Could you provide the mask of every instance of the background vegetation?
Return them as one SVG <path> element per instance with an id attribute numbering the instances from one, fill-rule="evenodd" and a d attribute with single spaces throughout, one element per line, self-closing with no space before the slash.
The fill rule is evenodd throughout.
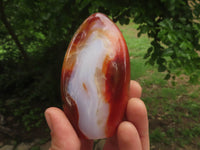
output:
<path id="1" fill-rule="evenodd" d="M 131 78 L 140 82 L 143 88 L 142 100 L 144 101 L 147 107 L 148 111 L 149 122 L 150 128 L 150 133 L 151 149 L 154 150 L 170 150 L 168 149 L 175 150 L 181 149 L 192 150 L 196 150 L 200 149 L 200 145 L 198 141 L 200 140 L 200 86 L 200 82 L 196 80 L 196 85 L 189 82 L 189 77 L 183 74 L 175 79 L 165 80 L 166 73 L 164 72 L 162 73 L 157 71 L 157 66 L 145 65 L 145 61 L 143 57 L 152 40 L 147 37 L 147 35 L 141 36 L 139 39 L 137 36 L 137 29 L 138 25 L 131 23 L 129 25 L 123 26 L 119 26 L 126 40 L 129 50 L 131 61 Z M 130 31 L 133 31 L 133 35 Z"/>
<path id="2" fill-rule="evenodd" d="M 39 127 L 43 121 L 43 113 L 45 109 L 50 106 L 56 106 L 61 107 L 60 92 L 59 93 L 60 81 L 60 73 L 63 59 L 69 42 L 75 31 L 85 18 L 91 14 L 97 12 L 102 12 L 109 16 L 113 21 L 118 22 L 118 25 L 129 24 L 129 26 L 123 27 L 121 29 L 126 38 L 130 52 L 132 71 L 132 78 L 139 80 L 144 88 L 143 97 L 150 113 L 151 140 L 154 146 L 160 147 L 159 143 L 169 144 L 172 147 L 177 145 L 182 146 L 192 144 L 199 147 L 195 142 L 194 138 L 199 139 L 199 97 L 200 51 L 199 39 L 200 35 L 200 2 L 197 0 L 134 0 L 113 0 L 109 1 L 103 0 L 78 0 L 74 1 L 66 0 L 50 0 L 46 1 L 28 0 L 0 0 L 0 108 L 0 115 L 1 119 L 0 126 L 4 126 L 8 130 L 1 130 L 4 134 L 21 138 L 29 131 L 35 131 L 35 127 Z"/>

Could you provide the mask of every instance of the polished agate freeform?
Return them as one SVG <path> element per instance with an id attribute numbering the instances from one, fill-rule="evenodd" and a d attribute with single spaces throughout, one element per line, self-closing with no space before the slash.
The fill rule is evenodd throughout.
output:
<path id="1" fill-rule="evenodd" d="M 86 19 L 75 33 L 68 47 L 63 63 L 61 79 L 61 91 L 64 111 L 78 134 L 88 139 L 97 139 L 111 137 L 115 132 L 117 127 L 123 118 L 128 98 L 130 75 L 130 66 L 128 50 L 123 36 L 117 26 L 107 17 L 103 14 L 99 13 L 95 13 Z"/>

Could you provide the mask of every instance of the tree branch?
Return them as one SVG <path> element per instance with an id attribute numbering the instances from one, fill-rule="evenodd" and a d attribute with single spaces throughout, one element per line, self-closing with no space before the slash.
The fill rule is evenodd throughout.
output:
<path id="1" fill-rule="evenodd" d="M 28 56 L 26 52 L 20 42 L 11 25 L 8 21 L 6 16 L 5 11 L 3 4 L 3 0 L 0 0 L 0 20 L 2 21 L 8 32 L 11 36 L 18 48 L 21 53 L 21 54 L 25 60 L 28 60 Z"/>

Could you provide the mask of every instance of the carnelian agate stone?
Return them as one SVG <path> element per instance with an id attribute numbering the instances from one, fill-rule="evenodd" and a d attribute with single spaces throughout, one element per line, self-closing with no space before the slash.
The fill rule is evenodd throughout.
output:
<path id="1" fill-rule="evenodd" d="M 129 94 L 130 68 L 129 56 L 126 43 L 120 31 L 112 21 L 103 14 L 99 13 L 95 13 L 86 19 L 74 35 L 68 48 L 64 59 L 61 78 L 61 89 L 64 111 L 78 134 L 88 139 L 97 139 L 111 137 L 114 133 L 117 127 L 123 118 Z"/>

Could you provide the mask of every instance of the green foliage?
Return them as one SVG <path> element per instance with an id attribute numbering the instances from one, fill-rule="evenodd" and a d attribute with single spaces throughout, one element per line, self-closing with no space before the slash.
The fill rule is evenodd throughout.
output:
<path id="1" fill-rule="evenodd" d="M 147 33 L 149 37 L 154 38 L 150 45 L 152 45 L 148 50 L 144 58 L 148 58 L 148 63 L 154 65 L 155 63 L 158 64 L 158 71 L 162 72 L 164 71 L 168 71 L 168 74 L 166 75 L 166 79 L 170 79 L 170 73 L 172 72 L 176 74 L 184 73 L 191 76 L 191 81 L 196 81 L 199 75 L 200 65 L 200 59 L 198 51 L 200 51 L 199 38 L 200 32 L 199 15 L 198 13 L 194 14 L 193 11 L 198 11 L 196 10 L 200 5 L 200 4 L 193 1 L 169 1 L 163 0 L 161 1 L 151 1 L 151 4 L 154 11 L 149 11 L 150 7 L 148 5 L 146 10 L 142 9 L 141 8 L 141 12 L 135 17 L 134 21 L 140 24 L 138 28 L 141 31 L 138 33 L 139 37 L 142 33 Z M 147 17 L 141 17 L 145 15 Z M 199 21 L 194 21 L 196 19 Z"/>
<path id="2" fill-rule="evenodd" d="M 142 58 L 146 51 L 142 46 L 149 45 L 150 41 L 145 39 L 146 35 L 142 36 L 138 38 L 130 31 L 132 27 L 137 28 L 137 26 L 133 24 L 130 24 L 126 26 L 119 26 L 123 33 L 127 42 L 129 48 L 129 52 L 131 60 L 131 75 L 132 79 L 139 81 L 143 89 L 142 95 L 142 99 L 145 103 L 147 108 L 149 117 L 150 137 L 151 149 L 188 149 L 189 146 L 191 150 L 192 149 L 199 149 L 198 141 L 200 136 L 199 131 L 200 117 L 199 119 L 200 114 L 199 91 L 200 91 L 199 82 L 195 85 L 188 82 L 188 77 L 184 75 L 177 77 L 172 80 L 164 80 L 165 73 L 161 73 L 156 70 L 157 65 L 153 66 L 145 65 L 144 66 L 145 60 Z M 176 85 L 172 85 L 172 81 L 175 80 Z M 138 43 L 143 43 L 143 45 L 138 45 Z M 131 40 L 138 42 L 131 42 Z"/>
<path id="3" fill-rule="evenodd" d="M 193 82 L 197 81 L 200 71 L 200 57 L 199 53 L 200 49 L 200 40 L 199 42 L 200 34 L 200 12 L 199 10 L 200 6 L 200 2 L 197 0 L 191 1 L 187 0 L 183 1 L 182 0 L 172 1 L 164 0 L 156 1 L 158 0 L 140 1 L 110 1 L 108 2 L 104 0 L 100 2 L 96 0 L 91 4 L 93 9 L 103 12 L 109 15 L 115 21 L 119 21 L 120 24 L 128 24 L 131 18 L 133 18 L 133 22 L 139 24 L 138 28 L 139 32 L 138 35 L 140 38 L 141 34 L 147 34 L 152 40 L 151 45 L 147 51 L 145 57 L 148 63 L 152 65 L 157 64 L 158 68 L 158 71 L 162 72 L 167 71 L 166 79 L 171 78 L 171 73 L 178 75 L 183 73 L 190 76 L 190 81 Z"/>

